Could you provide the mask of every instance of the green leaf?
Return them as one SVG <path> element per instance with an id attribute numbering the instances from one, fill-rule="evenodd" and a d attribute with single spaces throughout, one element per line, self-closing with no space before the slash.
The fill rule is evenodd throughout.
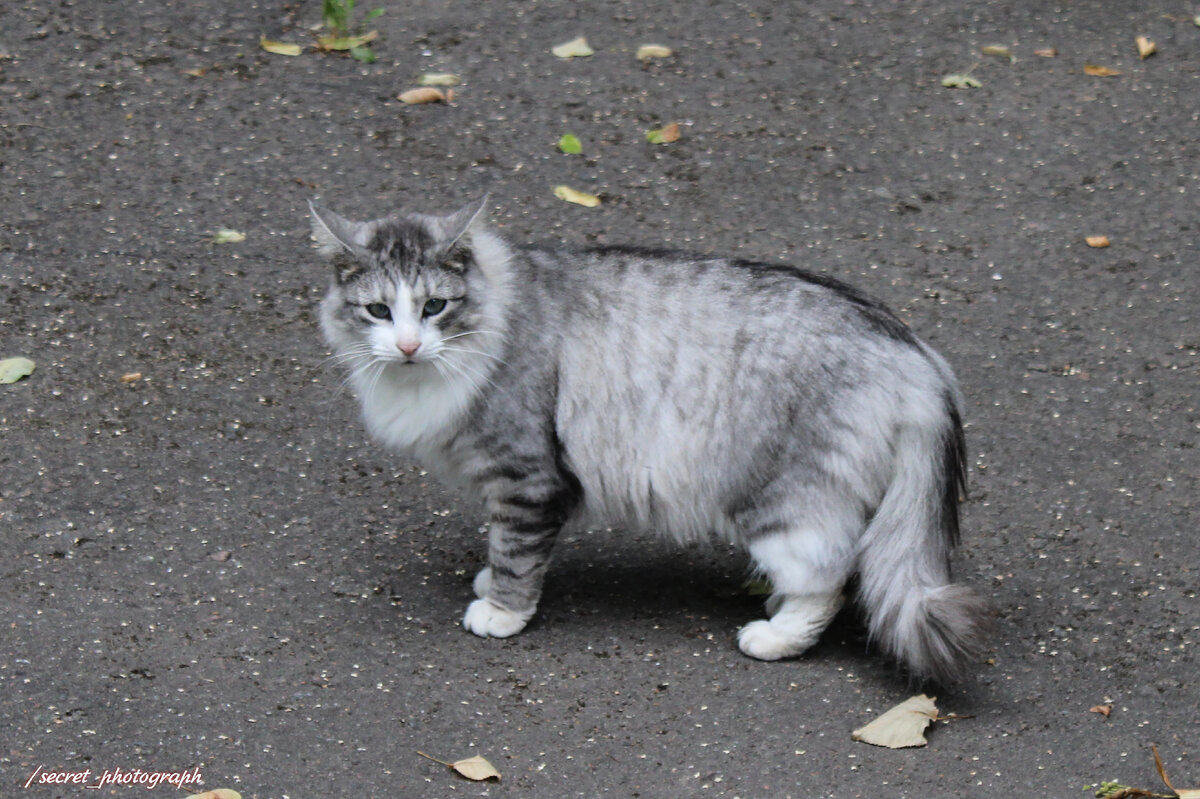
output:
<path id="1" fill-rule="evenodd" d="M 575 136 L 571 134 L 565 134 L 559 138 L 557 147 L 564 153 L 569 154 L 581 154 L 583 149 L 580 140 Z"/>
<path id="2" fill-rule="evenodd" d="M 941 80 L 942 86 L 950 88 L 979 88 L 983 85 L 978 79 L 974 78 L 968 74 L 952 74 L 944 76 Z"/>
<path id="3" fill-rule="evenodd" d="M 36 364 L 31 360 L 22 356 L 0 360 L 0 384 L 11 384 L 33 373 Z"/>
<path id="4" fill-rule="evenodd" d="M 661 128 L 650 130 L 646 132 L 645 137 L 648 142 L 654 144 L 665 144 L 677 141 L 680 137 L 680 128 L 679 123 L 673 122 Z"/>
<path id="5" fill-rule="evenodd" d="M 364 23 L 369 22 L 374 19 L 380 16 L 384 13 L 385 9 L 381 8 L 376 8 L 369 12 L 364 19 Z"/>
<path id="6" fill-rule="evenodd" d="M 375 63 L 376 57 L 372 50 L 369 46 L 356 46 L 349 49 L 350 55 L 356 60 L 363 63 Z"/>

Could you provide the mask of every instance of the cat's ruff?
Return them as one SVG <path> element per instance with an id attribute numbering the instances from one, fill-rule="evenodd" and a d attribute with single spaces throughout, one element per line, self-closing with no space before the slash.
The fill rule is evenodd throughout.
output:
<path id="1" fill-rule="evenodd" d="M 478 636 L 506 637 L 521 631 L 536 609 L 555 536 L 566 523 L 652 529 L 682 541 L 715 535 L 745 546 L 758 572 L 771 580 L 770 619 L 749 623 L 738 634 L 742 652 L 762 660 L 794 656 L 811 646 L 841 607 L 843 586 L 856 571 L 872 638 L 918 676 L 951 680 L 980 647 L 987 619 L 983 604 L 969 589 L 949 582 L 948 554 L 957 536 L 957 503 L 965 468 L 958 390 L 949 366 L 883 306 L 840 282 L 792 267 L 634 248 L 579 250 L 514 249 L 483 227 L 481 200 L 445 217 L 414 214 L 356 223 L 314 205 L 313 232 L 335 275 L 320 312 L 323 334 L 349 370 L 371 436 L 466 490 L 483 504 L 489 519 L 489 567 L 478 574 L 463 625 Z"/>

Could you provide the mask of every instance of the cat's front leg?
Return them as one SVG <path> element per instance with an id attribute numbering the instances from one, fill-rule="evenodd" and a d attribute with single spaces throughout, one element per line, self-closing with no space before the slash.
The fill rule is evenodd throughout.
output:
<path id="1" fill-rule="evenodd" d="M 463 618 L 463 627 L 480 637 L 508 637 L 522 631 L 535 612 L 556 535 L 561 524 L 561 514 L 555 509 L 523 506 L 514 514 L 511 508 L 493 512 L 489 536 L 489 565 L 476 576 L 473 587 L 478 598 L 470 604 Z"/>

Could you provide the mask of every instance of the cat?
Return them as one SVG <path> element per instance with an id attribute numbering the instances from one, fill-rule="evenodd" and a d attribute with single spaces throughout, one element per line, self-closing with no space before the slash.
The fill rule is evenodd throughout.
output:
<path id="1" fill-rule="evenodd" d="M 883 305 L 837 280 L 791 266 L 632 247 L 569 249 L 512 247 L 484 224 L 485 197 L 448 215 L 398 214 L 366 222 L 352 222 L 312 202 L 313 239 L 333 265 L 333 279 L 319 309 L 321 330 L 361 401 L 364 421 L 373 439 L 417 462 L 483 504 L 489 521 L 488 566 L 478 573 L 462 625 L 478 636 L 506 637 L 521 632 L 535 612 L 556 536 L 565 524 L 654 530 L 683 542 L 714 536 L 744 546 L 756 571 L 772 585 L 767 615 L 740 628 L 737 645 L 749 657 L 772 660 L 798 655 L 811 646 L 843 605 L 843 588 L 855 573 L 870 638 L 918 679 L 944 683 L 959 679 L 985 642 L 989 621 L 985 603 L 968 587 L 950 582 L 948 557 L 958 538 L 958 499 L 966 484 L 960 392 L 950 366 Z"/>

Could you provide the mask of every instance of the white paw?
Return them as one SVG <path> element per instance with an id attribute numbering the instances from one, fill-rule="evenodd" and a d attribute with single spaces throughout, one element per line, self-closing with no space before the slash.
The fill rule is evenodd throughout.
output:
<path id="1" fill-rule="evenodd" d="M 770 661 L 798 655 L 810 646 L 811 642 L 798 642 L 793 638 L 782 634 L 767 620 L 757 620 L 746 625 L 739 631 L 738 642 L 740 650 L 745 654 L 756 659 Z"/>
<path id="2" fill-rule="evenodd" d="M 470 603 L 463 619 L 463 626 L 477 636 L 503 638 L 511 636 L 521 631 L 526 625 L 533 612 L 516 613 L 497 606 L 487 599 L 481 598 Z"/>
<path id="3" fill-rule="evenodd" d="M 492 571 L 490 566 L 484 568 L 478 572 L 473 582 L 473 590 L 476 596 L 480 598 L 485 598 L 490 588 L 492 580 Z"/>

